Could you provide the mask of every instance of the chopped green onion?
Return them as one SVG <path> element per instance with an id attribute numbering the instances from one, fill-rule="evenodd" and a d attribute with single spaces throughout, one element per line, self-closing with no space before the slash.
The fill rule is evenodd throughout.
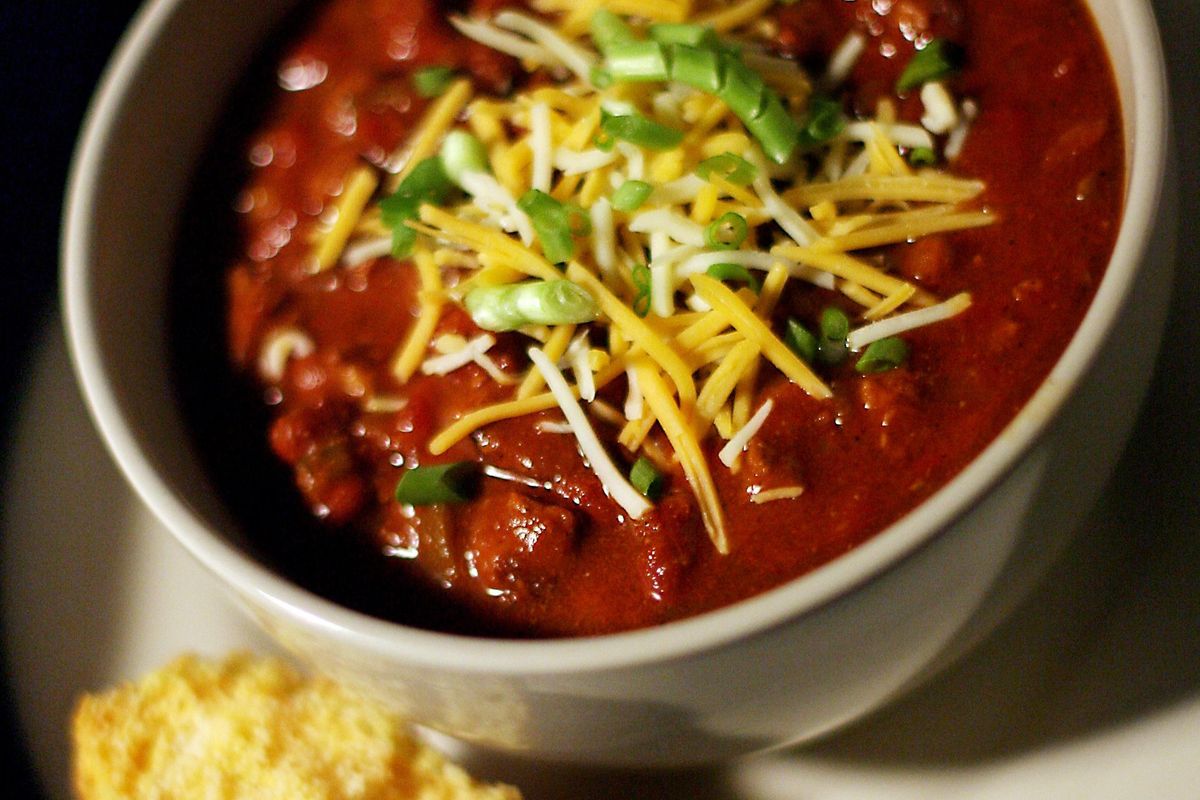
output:
<path id="1" fill-rule="evenodd" d="M 829 141 L 841 133 L 846 123 L 841 106 L 837 101 L 827 97 L 818 95 L 810 99 L 806 117 L 800 129 L 800 144 L 806 148 L 811 148 Z"/>
<path id="2" fill-rule="evenodd" d="M 478 485 L 479 471 L 476 462 L 463 461 L 439 465 L 418 467 L 406 470 L 395 488 L 395 498 L 400 503 L 417 506 L 465 502 L 473 496 Z"/>
<path id="3" fill-rule="evenodd" d="M 673 44 L 668 47 L 670 62 L 671 79 L 708 93 L 716 93 L 723 84 L 722 64 L 719 54 L 711 49 L 681 44 Z"/>
<path id="4" fill-rule="evenodd" d="M 464 130 L 456 129 L 449 132 L 444 139 L 439 153 L 444 171 L 450 180 L 461 187 L 463 175 L 469 172 L 489 172 L 488 154 L 485 146 L 478 138 Z"/>
<path id="5" fill-rule="evenodd" d="M 796 149 L 800 134 L 799 126 L 783 104 L 778 94 L 768 91 L 764 96 L 763 110 L 758 117 L 745 123 L 747 128 L 758 140 L 765 155 L 778 164 L 786 163 Z"/>
<path id="6" fill-rule="evenodd" d="M 811 364 L 816 358 L 818 350 L 818 342 L 817 337 L 795 318 L 789 318 L 786 325 L 785 342 L 791 350 L 805 362 Z"/>
<path id="7" fill-rule="evenodd" d="M 634 488 L 644 496 L 652 500 L 657 500 L 661 495 L 664 488 L 664 480 L 662 475 L 648 458 L 640 456 L 631 468 L 629 479 Z"/>
<path id="8" fill-rule="evenodd" d="M 911 165 L 916 166 L 928 166 L 937 163 L 937 156 L 935 152 L 932 148 L 924 147 L 915 147 L 908 154 L 908 160 Z"/>
<path id="9" fill-rule="evenodd" d="M 611 204 L 614 209 L 623 212 L 630 212 L 636 210 L 646 201 L 653 191 L 653 186 L 646 182 L 638 180 L 626 180 L 612 195 Z"/>
<path id="10" fill-rule="evenodd" d="M 665 48 L 657 42 L 632 40 L 615 42 L 605 50 L 606 60 L 605 66 L 616 81 L 665 81 L 670 77 L 670 71 Z"/>
<path id="11" fill-rule="evenodd" d="M 848 347 L 846 341 L 850 328 L 850 320 L 846 313 L 837 307 L 828 307 L 822 313 L 819 324 L 818 357 L 821 362 L 832 365 L 840 363 L 844 360 L 848 352 Z"/>
<path id="12" fill-rule="evenodd" d="M 419 217 L 420 206 L 425 203 L 441 204 L 453 189 L 453 184 L 447 175 L 441 157 L 433 156 L 419 162 L 400 184 L 395 193 L 380 202 L 379 206 L 383 223 L 393 231 L 393 254 L 397 257 L 404 257 L 410 254 L 416 239 L 416 232 L 404 223 Z"/>
<path id="13" fill-rule="evenodd" d="M 637 291 L 632 304 L 632 309 L 638 317 L 645 317 L 649 311 L 651 302 L 651 273 L 648 266 L 643 264 L 637 264 L 632 269 L 632 280 Z"/>
<path id="14" fill-rule="evenodd" d="M 925 83 L 947 77 L 958 70 L 962 62 L 962 51 L 959 46 L 945 39 L 933 39 L 922 49 L 917 52 L 906 66 L 896 84 L 896 92 L 904 93 Z"/>
<path id="15" fill-rule="evenodd" d="M 726 54 L 722 59 L 724 82 L 716 94 L 745 124 L 758 117 L 763 110 L 767 89 L 761 76 L 755 71 L 747 66 L 738 58 Z"/>
<path id="16" fill-rule="evenodd" d="M 533 281 L 504 285 L 475 287 L 464 298 L 464 305 L 476 325 L 486 330 L 499 332 L 514 330 L 526 325 L 551 325 L 578 324 L 593 321 L 599 313 L 594 299 L 582 288 L 568 279 L 545 281 Z"/>
<path id="17" fill-rule="evenodd" d="M 711 266 L 707 269 L 706 274 L 722 281 L 734 281 L 745 283 L 756 293 L 760 291 L 761 285 L 757 278 L 744 266 L 730 263 L 719 263 Z"/>
<path id="18" fill-rule="evenodd" d="M 855 369 L 860 373 L 869 374 L 887 371 L 899 366 L 907 360 L 908 354 L 908 346 L 904 340 L 895 336 L 873 341 L 866 349 L 855 365 Z"/>
<path id="19" fill-rule="evenodd" d="M 429 66 L 417 70 L 412 77 L 413 85 L 420 96 L 424 98 L 432 98 L 442 95 L 455 78 L 456 72 L 453 68 L 446 66 Z"/>
<path id="20" fill-rule="evenodd" d="M 632 30 L 618 15 L 606 9 L 599 9 L 593 15 L 590 22 L 590 29 L 591 37 L 598 48 L 603 52 L 607 52 L 608 48 L 617 43 L 635 40 Z"/>
<path id="21" fill-rule="evenodd" d="M 625 115 L 602 115 L 601 126 L 601 133 L 608 137 L 628 141 L 636 145 L 655 150 L 665 150 L 674 148 L 682 142 L 684 135 L 682 131 L 660 124 L 646 117 L 636 114 Z"/>
<path id="22" fill-rule="evenodd" d="M 747 237 L 749 230 L 748 224 L 745 218 L 735 212 L 727 212 L 719 218 L 708 225 L 704 230 L 704 239 L 708 247 L 719 250 L 731 250 L 739 248 Z"/>
<path id="23" fill-rule="evenodd" d="M 589 79 L 592 85 L 598 89 L 606 89 L 613 85 L 614 79 L 611 71 L 601 66 L 593 66 L 589 72 Z"/>
<path id="24" fill-rule="evenodd" d="M 648 33 L 651 39 L 665 45 L 677 44 L 711 49 L 719 45 L 715 32 L 712 28 L 692 23 L 657 23 L 649 26 Z"/>
<path id="25" fill-rule="evenodd" d="M 709 180 L 714 176 L 722 178 L 732 184 L 742 186 L 748 185 L 753 182 L 757 174 L 757 168 L 747 160 L 731 152 L 724 152 L 701 161 L 696 170 L 696 174 L 704 180 Z"/>
<path id="26" fill-rule="evenodd" d="M 556 264 L 566 262 L 574 255 L 575 245 L 573 237 L 578 230 L 582 236 L 583 225 L 577 219 L 576 209 L 537 189 L 531 189 L 518 200 L 518 207 L 529 216 L 546 259 Z"/>

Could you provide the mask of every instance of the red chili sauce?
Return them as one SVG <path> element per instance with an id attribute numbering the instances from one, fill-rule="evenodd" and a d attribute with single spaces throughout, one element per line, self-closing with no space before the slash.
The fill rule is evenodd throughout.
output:
<path id="1" fill-rule="evenodd" d="M 410 74 L 423 65 L 452 65 L 471 73 L 482 92 L 508 92 L 516 66 L 511 59 L 457 35 L 433 0 L 333 0 L 302 19 L 273 56 L 278 87 L 251 89 L 258 127 L 231 139 L 236 166 L 213 170 L 231 179 L 202 178 L 195 211 L 202 232 L 229 225 L 235 236 L 222 250 L 200 233 L 185 234 L 177 331 L 179 358 L 217 346 L 234 369 L 209 362 L 200 380 L 179 365 L 185 399 L 197 417 L 197 441 L 213 461 L 217 481 L 244 510 L 249 539 L 302 583 L 362 610 L 409 623 L 491 635 L 569 636 L 625 630 L 685 617 L 747 598 L 821 566 L 876 534 L 947 482 L 994 438 L 1042 381 L 1082 318 L 1107 262 L 1121 213 L 1124 151 L 1114 80 L 1094 26 L 1080 0 L 804 0 L 776 7 L 779 53 L 820 64 L 853 27 L 870 39 L 841 97 L 848 112 L 870 112 L 920 45 L 936 35 L 964 46 L 965 68 L 952 82 L 958 96 L 974 98 L 981 109 L 952 171 L 987 182 L 980 200 L 1002 220 L 989 227 L 929 238 L 882 253 L 897 272 L 942 297 L 969 290 L 974 303 L 959 317 L 906 334 L 912 356 L 901 369 L 863 377 L 847 364 L 825 374 L 835 397 L 815 401 L 768 365 L 761 372 L 759 397 L 773 397 L 777 409 L 751 443 L 741 470 L 712 469 L 727 516 L 731 553 L 720 556 L 710 542 L 682 471 L 667 475 L 667 492 L 642 520 L 619 522 L 619 509 L 581 458 L 573 437 L 538 431 L 538 414 L 489 425 L 435 460 L 424 447 L 431 436 L 464 413 L 512 394 L 474 366 L 397 385 L 388 365 L 417 314 L 415 268 L 387 257 L 314 275 L 305 266 L 310 234 L 357 158 L 377 163 L 403 142 L 427 103 L 411 90 Z M 397 479 L 405 465 L 476 459 L 544 482 L 548 489 L 484 479 L 478 499 L 463 505 L 411 509 L 393 500 Z M 283 324 L 297 324 L 317 343 L 313 354 L 292 360 L 278 386 L 258 384 L 253 368 L 265 333 Z M 808 287 L 785 294 L 777 313 L 810 319 L 838 297 Z M 752 486 L 804 485 L 797 499 L 755 505 L 746 491 Z M 357 400 L 367 390 L 408 398 L 400 411 L 366 414 Z M 491 354 L 506 371 L 528 366 L 519 346 L 503 338 Z M 447 313 L 438 332 L 477 333 L 464 312 Z M 200 298 L 224 269 L 225 299 L 206 305 Z M 904 120 L 919 120 L 922 105 L 914 92 L 898 106 Z M 709 436 L 705 448 L 712 464 L 720 442 Z M 214 322 L 224 301 L 225 338 Z M 615 441 L 615 429 L 599 425 L 601 435 Z M 274 456 L 256 452 L 266 440 Z"/>

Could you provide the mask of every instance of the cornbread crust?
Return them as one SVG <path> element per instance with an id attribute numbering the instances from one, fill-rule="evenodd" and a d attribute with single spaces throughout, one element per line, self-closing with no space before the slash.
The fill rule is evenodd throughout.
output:
<path id="1" fill-rule="evenodd" d="M 244 800 L 248 798 L 290 800 L 519 800 L 520 794 L 513 786 L 481 784 L 435 751 L 414 740 L 400 719 L 333 681 L 322 678 L 304 678 L 283 661 L 238 652 L 218 662 L 187 654 L 136 682 L 80 699 L 72 723 L 74 789 L 81 800 L 187 800 Z"/>

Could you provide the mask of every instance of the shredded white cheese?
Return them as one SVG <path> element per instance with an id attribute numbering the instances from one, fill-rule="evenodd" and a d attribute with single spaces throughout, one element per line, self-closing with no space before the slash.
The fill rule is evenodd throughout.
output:
<path id="1" fill-rule="evenodd" d="M 535 423 L 534 427 L 541 432 L 555 434 L 573 434 L 573 429 L 570 424 L 564 421 L 541 420 Z"/>
<path id="2" fill-rule="evenodd" d="M 545 103 L 537 102 L 530 107 L 530 145 L 532 152 L 532 188 L 545 192 L 550 192 L 553 167 L 553 147 L 550 109 Z"/>
<path id="3" fill-rule="evenodd" d="M 502 28 L 525 35 L 543 47 L 584 82 L 590 82 L 592 68 L 596 61 L 596 55 L 568 41 L 551 28 L 528 16 L 508 9 L 497 14 L 494 18 L 495 23 Z"/>
<path id="4" fill-rule="evenodd" d="M 719 452 L 718 457 L 726 467 L 732 468 L 750 441 L 759 431 L 773 409 L 773 400 L 767 399 L 743 427 L 734 434 Z"/>
<path id="5" fill-rule="evenodd" d="M 632 231 L 642 233 L 662 232 L 678 243 L 701 247 L 705 247 L 704 228 L 673 210 L 666 208 L 659 208 L 636 214 L 629 222 L 627 227 Z"/>
<path id="6" fill-rule="evenodd" d="M 477 207 L 487 215 L 495 219 L 502 229 L 511 233 L 517 233 L 526 247 L 533 242 L 535 233 L 528 215 L 520 209 L 511 193 L 492 175 L 485 172 L 474 171 L 464 173 L 460 179 L 463 189 L 471 195 Z"/>
<path id="7" fill-rule="evenodd" d="M 561 63 L 547 48 L 502 30 L 489 22 L 461 16 L 451 15 L 448 20 L 464 36 L 499 51 L 537 65 L 548 66 L 555 66 Z"/>
<path id="8" fill-rule="evenodd" d="M 602 197 L 588 209 L 592 227 L 592 251 L 593 257 L 602 273 L 607 275 L 612 273 L 616 265 L 616 241 L 611 202 L 606 198 Z"/>
<path id="9" fill-rule="evenodd" d="M 978 106 L 973 100 L 967 99 L 962 102 L 957 126 L 951 131 L 947 139 L 943 152 L 948 161 L 955 161 L 960 155 L 972 123 L 978 113 Z"/>
<path id="10" fill-rule="evenodd" d="M 288 361 L 293 358 L 302 358 L 312 354 L 315 348 L 313 340 L 299 329 L 289 327 L 275 330 L 268 334 L 264 338 L 258 362 L 259 371 L 264 380 L 274 383 L 282 380 Z"/>
<path id="11" fill-rule="evenodd" d="M 575 398 L 565 378 L 548 356 L 540 348 L 532 347 L 527 351 L 534 366 L 538 369 L 572 429 L 584 455 L 607 492 L 632 518 L 637 519 L 644 515 L 652 506 L 631 484 L 613 462 Z"/>
<path id="12" fill-rule="evenodd" d="M 939 81 L 930 81 L 923 85 L 920 92 L 920 96 L 925 112 L 921 118 L 921 122 L 925 129 L 934 134 L 944 134 L 956 127 L 959 121 L 958 112 L 953 98 L 943 82 Z"/>
<path id="13" fill-rule="evenodd" d="M 370 260 L 384 257 L 391 254 L 393 244 L 391 235 L 360 239 L 347 245 L 343 252 L 340 260 L 343 265 L 354 266 Z"/>
<path id="14" fill-rule="evenodd" d="M 572 340 L 565 353 L 564 358 L 574 374 L 579 393 L 581 399 L 589 403 L 595 400 L 596 392 L 596 387 L 590 363 L 590 343 L 586 329 Z"/>
<path id="15" fill-rule="evenodd" d="M 834 51 L 831 57 L 825 74 L 822 80 L 823 88 L 829 89 L 835 88 L 847 79 L 865 50 L 867 42 L 866 36 L 857 31 L 850 31 Z"/>
<path id="16" fill-rule="evenodd" d="M 470 363 L 474 363 L 477 357 L 487 352 L 495 343 L 494 337 L 489 334 L 483 334 L 462 344 L 458 349 L 447 352 L 425 359 L 421 365 L 421 372 L 425 374 L 446 375 Z M 444 346 L 448 349 L 452 346 L 443 343 L 448 337 L 442 337 L 438 347 L 440 351 Z"/>
<path id="17" fill-rule="evenodd" d="M 645 155 L 640 148 L 628 142 L 618 141 L 615 145 L 615 150 L 625 158 L 627 163 L 627 175 L 629 179 L 638 180 L 643 180 L 645 176 Z"/>
<path id="18" fill-rule="evenodd" d="M 626 368 L 628 388 L 626 399 L 624 405 L 623 412 L 626 419 L 632 421 L 640 420 L 644 414 L 644 400 L 638 380 L 636 371 L 632 366 Z"/>
<path id="19" fill-rule="evenodd" d="M 565 147 L 559 147 L 554 151 L 553 166 L 565 175 L 573 175 L 584 174 L 608 165 L 616 161 L 617 155 L 614 151 L 606 152 L 595 148 L 578 152 Z"/>
<path id="20" fill-rule="evenodd" d="M 856 121 L 847 124 L 840 135 L 843 140 L 865 143 L 873 141 L 877 128 L 892 142 L 897 145 L 910 148 L 924 147 L 933 148 L 935 143 L 929 132 L 923 127 L 907 123 L 891 123 Z"/>
<path id="21" fill-rule="evenodd" d="M 970 306 L 970 296 L 966 293 L 960 293 L 938 304 L 899 314 L 852 330 L 847 337 L 847 346 L 852 350 L 860 350 L 875 341 L 948 319 L 960 313 Z"/>

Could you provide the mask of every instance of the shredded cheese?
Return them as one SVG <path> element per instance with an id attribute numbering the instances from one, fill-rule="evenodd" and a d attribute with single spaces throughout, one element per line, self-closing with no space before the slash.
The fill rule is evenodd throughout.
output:
<path id="1" fill-rule="evenodd" d="M 436 433 L 427 449 L 439 455 L 482 426 L 559 407 L 567 422 L 539 420 L 538 431 L 574 434 L 602 485 L 632 518 L 649 508 L 609 458 L 586 415 L 619 428 L 618 442 L 669 470 L 681 464 L 716 549 L 728 553 L 724 515 L 706 454 L 705 438 L 715 434 L 725 441 L 718 458 L 730 469 L 771 412 L 772 401 L 761 402 L 759 373 L 769 363 L 815 399 L 829 398 L 832 390 L 783 342 L 777 306 L 793 279 L 849 297 L 862 308 L 862 325 L 851 332 L 851 348 L 953 316 L 970 303 L 966 294 L 944 301 L 891 271 L 888 264 L 858 250 L 994 223 L 995 214 L 961 205 L 979 200 L 984 184 L 928 168 L 914 174 L 904 149 L 932 147 L 947 133 L 945 157 L 952 160 L 977 109 L 972 100 L 959 106 L 940 83 L 923 86 L 924 127 L 897 121 L 897 104 L 881 97 L 873 118 L 856 118 L 808 157 L 785 164 L 770 163 L 742 120 L 717 97 L 679 82 L 616 82 L 604 88 L 590 83 L 600 58 L 585 36 L 592 14 L 600 7 L 627 17 L 641 40 L 648 22 L 696 21 L 741 42 L 740 58 L 798 117 L 814 86 L 798 63 L 768 54 L 753 42 L 763 31 L 754 23 L 774 0 L 737 0 L 693 15 L 693 0 L 530 0 L 533 9 L 556 19 L 503 10 L 488 19 L 453 16 L 450 21 L 464 36 L 520 59 L 528 69 L 550 69 L 550 81 L 535 80 L 508 98 L 473 97 L 470 80 L 458 80 L 426 109 L 412 137 L 386 161 L 390 192 L 417 162 L 436 153 L 445 135 L 457 126 L 474 132 L 487 150 L 489 168 L 457 178 L 467 196 L 441 207 L 425 204 L 407 225 L 420 234 L 413 256 L 420 278 L 418 315 L 393 361 L 393 373 L 402 384 L 417 372 L 444 375 L 474 362 L 498 383 L 515 386 L 511 399 L 471 411 Z M 459 303 L 474 287 L 567 278 L 594 298 L 600 318 L 581 325 L 527 325 L 513 335 L 526 337 L 534 366 L 521 376 L 504 372 L 488 354 L 498 337 L 486 334 L 462 341 L 432 340 L 446 302 Z M 329 232 L 318 243 L 321 267 L 355 264 L 390 254 L 391 236 L 372 200 L 375 173 L 366 167 L 348 180 Z M 548 263 L 532 221 L 516 201 L 532 188 L 586 213 L 565 270 Z M 596 139 L 602 113 L 641 116 L 684 132 L 681 145 L 655 149 L 619 139 L 609 147 Z M 843 39 L 817 85 L 829 92 L 847 79 L 868 43 L 857 31 Z M 748 234 L 736 249 L 721 250 L 706 243 L 705 227 L 728 212 L 745 219 Z M 700 170 L 701 161 L 726 154 L 744 158 L 755 169 L 747 181 L 732 182 L 718 170 Z M 707 275 L 720 263 L 765 273 L 759 293 Z M 613 209 L 612 193 L 631 179 L 650 183 L 650 194 L 637 209 Z M 624 375 L 627 386 L 620 411 L 597 397 L 604 386 Z M 754 504 L 797 497 L 802 486 L 750 491 Z M 650 434 L 658 426 L 671 446 Z"/>
<path id="2" fill-rule="evenodd" d="M 418 296 L 419 314 L 399 352 L 393 359 L 392 370 L 394 376 L 402 383 L 407 382 L 418 369 L 440 318 L 443 301 L 441 274 L 428 250 L 420 249 L 413 256 L 422 287 Z"/>
<path id="3" fill-rule="evenodd" d="M 287 364 L 293 358 L 304 358 L 313 353 L 316 345 L 309 336 L 299 329 L 290 327 L 273 330 L 264 339 L 258 361 L 259 374 L 265 380 L 271 383 L 277 383 L 283 378 Z"/>
<path id="4" fill-rule="evenodd" d="M 567 277 L 580 285 L 592 295 L 602 310 L 625 337 L 641 346 L 645 352 L 670 376 L 676 387 L 683 407 L 690 409 L 694 403 L 697 395 L 691 371 L 679 355 L 650 329 L 629 307 L 610 292 L 593 276 L 577 263 L 571 262 L 567 270 Z"/>
<path id="5" fill-rule="evenodd" d="M 651 508 L 650 504 L 628 481 L 616 467 L 575 398 L 564 377 L 548 356 L 538 348 L 532 347 L 527 351 L 534 366 L 538 369 L 573 431 L 584 455 L 607 492 L 632 518 L 639 519 Z"/>
<path id="6" fill-rule="evenodd" d="M 763 504 L 780 500 L 793 499 L 802 495 L 804 491 L 804 486 L 788 486 L 770 489 L 760 490 L 750 495 L 750 502 L 756 504 Z"/>
<path id="7" fill-rule="evenodd" d="M 376 171 L 370 167 L 358 166 L 347 176 L 341 192 L 332 208 L 333 221 L 329 228 L 320 232 L 315 249 L 315 259 L 318 270 L 326 270 L 336 265 L 357 225 L 367 204 L 377 188 L 379 181 Z"/>
<path id="8" fill-rule="evenodd" d="M 724 513 L 702 449 L 687 423 L 682 410 L 674 402 L 670 391 L 653 364 L 643 359 L 635 364 L 639 383 L 648 406 L 657 419 L 680 460 L 686 477 L 697 499 L 706 530 L 718 552 L 724 555 L 730 551 L 725 528 Z"/>
<path id="9" fill-rule="evenodd" d="M 478 356 L 488 351 L 495 343 L 495 338 L 489 334 L 484 334 L 462 343 L 456 348 L 435 356 L 429 357 L 422 362 L 421 371 L 425 374 L 445 375 L 475 361 Z"/>
<path id="10" fill-rule="evenodd" d="M 730 324 L 749 339 L 756 342 L 765 356 L 791 380 L 812 396 L 821 399 L 832 396 L 831 390 L 813 373 L 811 369 L 771 332 L 767 325 L 730 290 L 718 281 L 705 275 L 695 275 L 690 279 L 698 294 L 724 316 Z"/>
<path id="11" fill-rule="evenodd" d="M 750 441 L 759 431 L 773 409 L 773 400 L 767 399 L 745 425 L 732 436 L 719 452 L 719 458 L 725 466 L 732 468 Z"/>
<path id="12" fill-rule="evenodd" d="M 966 293 L 960 293 L 941 303 L 890 317 L 852 330 L 847 338 L 847 345 L 853 350 L 860 350 L 875 341 L 954 317 L 970 306 L 970 296 Z"/>
<path id="13" fill-rule="evenodd" d="M 441 140 L 452 124 L 465 107 L 472 94 L 472 85 L 468 79 L 460 79 L 453 82 L 441 96 L 426 110 L 406 146 L 389 157 L 388 166 L 397 170 L 387 184 L 388 192 L 394 192 L 402 180 L 418 163 L 436 153 Z"/>

